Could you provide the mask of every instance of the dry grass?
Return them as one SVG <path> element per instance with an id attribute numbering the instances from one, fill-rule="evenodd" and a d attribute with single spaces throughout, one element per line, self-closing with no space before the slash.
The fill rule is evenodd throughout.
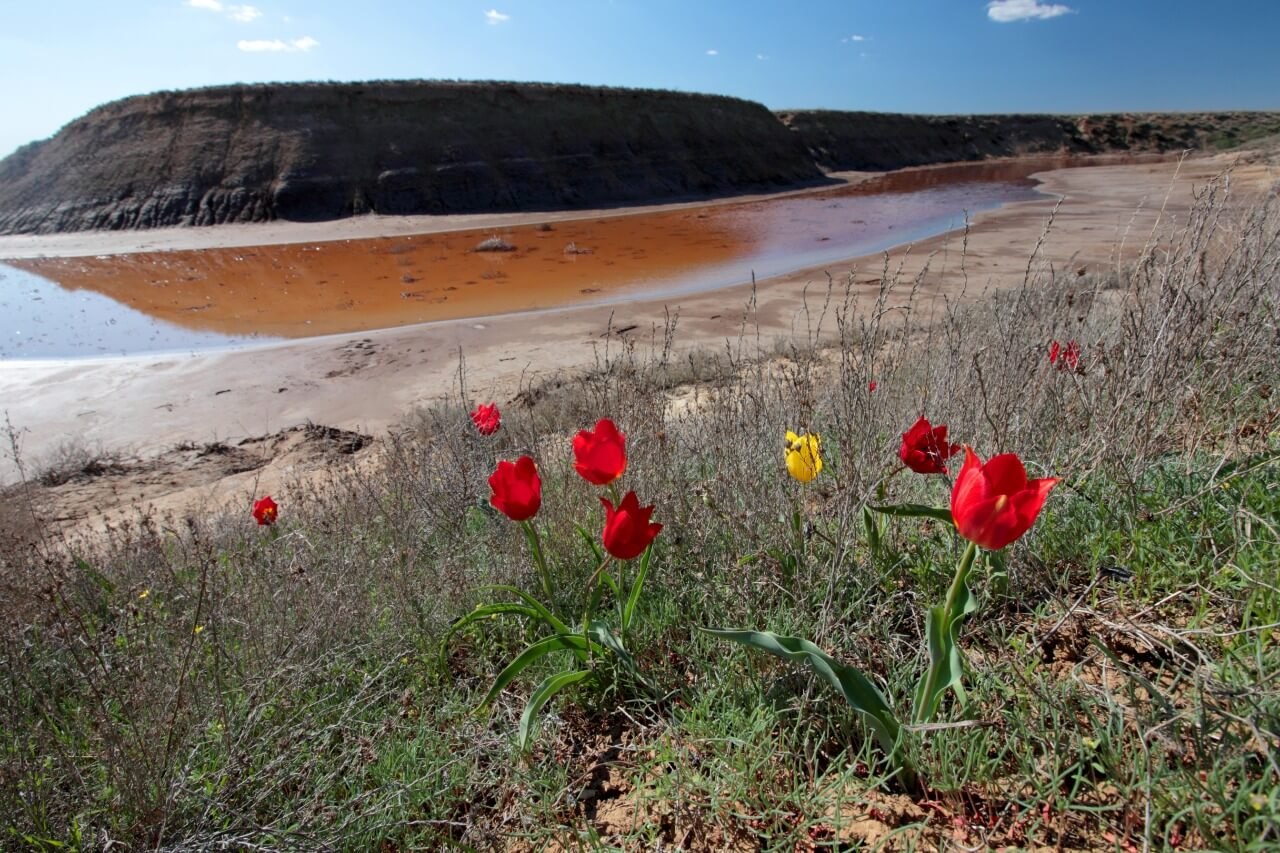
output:
<path id="1" fill-rule="evenodd" d="M 1104 274 L 1065 273 L 1033 254 L 1022 288 L 936 303 L 918 297 L 931 273 L 909 282 L 886 268 L 874 307 L 857 311 L 851 283 L 834 283 L 806 308 L 792 340 L 762 341 L 748 304 L 740 336 L 715 353 L 682 350 L 677 316 L 642 342 L 606 337 L 593 370 L 524 389 L 504 407 L 503 430 L 489 440 L 470 430 L 464 367 L 456 398 L 416 413 L 388 438 L 383 466 L 336 468 L 271 530 L 251 529 L 243 511 L 181 519 L 146 517 L 87 542 L 48 537 L 0 551 L 0 731 L 0 811 L 7 844 L 35 847 L 214 849 L 537 849 L 554 840 L 587 848 L 804 849 L 801 842 L 869 843 L 848 828 L 861 820 L 916 834 L 922 844 L 1161 845 L 1175 836 L 1238 850 L 1275 835 L 1251 816 L 1275 813 L 1249 798 L 1280 784 L 1275 758 L 1278 664 L 1272 639 L 1280 598 L 1265 560 L 1280 553 L 1274 521 L 1280 357 L 1280 216 L 1274 199 L 1237 205 L 1225 178 L 1206 187 L 1190 218 L 1147 234 L 1137 262 Z M 878 499 L 945 501 L 941 483 L 893 476 L 899 434 L 922 412 L 986 455 L 1008 449 L 1065 481 L 1037 535 L 1009 550 L 1007 568 L 1017 596 L 984 585 L 984 618 L 972 626 L 972 725 L 920 739 L 914 759 L 933 782 L 936 802 L 889 808 L 859 728 L 808 681 L 695 636 L 693 625 L 751 626 L 804 634 L 903 694 L 916 664 L 919 603 L 936 597 L 951 545 L 927 527 L 895 526 L 879 559 L 866 551 L 861 508 Z M 439 636 L 492 583 L 531 583 L 522 542 L 486 504 L 492 460 L 529 452 L 541 463 L 545 494 L 540 518 L 559 592 L 570 604 L 586 580 L 576 527 L 600 508 L 568 463 L 568 436 L 607 414 L 629 434 L 627 482 L 664 522 L 637 660 L 677 698 L 669 708 L 583 692 L 552 715 L 529 763 L 512 754 L 508 739 L 521 702 L 505 696 L 487 721 L 469 712 L 522 634 L 513 622 L 457 645 L 444 673 L 434 664 Z M 781 435 L 799 427 L 822 433 L 829 467 L 803 491 L 782 474 Z M 1060 371 L 1046 359 L 1050 339 L 1081 342 L 1080 370 Z M 785 521 L 799 504 L 807 521 L 801 545 Z M 5 512 L 23 512 L 23 494 L 10 494 Z M 970 820 L 962 840 L 950 818 Z"/>

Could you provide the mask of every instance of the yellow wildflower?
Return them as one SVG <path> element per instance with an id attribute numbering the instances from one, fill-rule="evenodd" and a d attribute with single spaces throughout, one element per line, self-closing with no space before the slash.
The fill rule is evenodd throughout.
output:
<path id="1" fill-rule="evenodd" d="M 823 465 L 820 454 L 820 437 L 812 432 L 801 436 L 789 430 L 786 435 L 785 458 L 787 470 L 793 478 L 801 482 L 810 482 L 821 472 Z"/>

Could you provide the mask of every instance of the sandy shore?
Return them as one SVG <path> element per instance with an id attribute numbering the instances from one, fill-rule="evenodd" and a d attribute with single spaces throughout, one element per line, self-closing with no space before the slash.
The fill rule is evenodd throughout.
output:
<path id="1" fill-rule="evenodd" d="M 624 335 L 646 340 L 678 311 L 678 342 L 682 347 L 718 346 L 739 334 L 751 295 L 750 284 L 673 300 L 633 302 L 624 306 L 572 308 L 521 315 L 439 323 L 311 339 L 266 348 L 190 356 L 161 356 L 84 361 L 0 363 L 0 395 L 12 425 L 20 431 L 23 458 L 38 463 L 67 441 L 147 456 L 186 442 L 234 441 L 309 422 L 379 434 L 415 406 L 455 390 L 459 353 L 466 357 L 468 391 L 474 399 L 508 402 L 522 385 L 592 363 L 610 328 L 634 327 Z M 1233 163 L 1221 156 L 1183 162 L 1062 169 L 1040 175 L 1044 190 L 1063 197 L 1048 234 L 1044 230 L 1057 202 L 1054 198 L 1014 204 L 975 217 L 968 236 L 964 265 L 970 291 L 1020 284 L 1030 252 L 1044 234 L 1040 261 L 1096 269 L 1117 264 L 1123 252 L 1142 247 L 1159 217 L 1167 223 L 1179 221 L 1191 206 L 1193 189 Z M 446 226 L 437 220 L 382 217 L 312 225 L 228 226 L 134 234 L 98 234 L 0 239 L 0 254 L 80 254 L 162 247 L 220 246 L 410 233 Z M 961 239 L 954 232 L 876 255 L 757 283 L 758 309 L 751 319 L 765 336 L 786 335 L 803 326 L 802 299 L 825 293 L 828 273 L 841 283 L 851 274 L 856 287 L 871 292 L 886 261 L 910 279 L 927 263 L 932 271 L 925 293 L 959 292 Z M 1271 167 L 1239 166 L 1233 184 L 1270 188 L 1278 177 Z M 496 223 L 494 217 L 451 217 L 450 228 L 474 228 Z M 11 482 L 16 474 L 12 459 L 5 458 L 0 480 Z M 501 221 L 546 221 L 556 216 L 520 214 Z M 563 214 L 583 218 L 622 211 Z"/>

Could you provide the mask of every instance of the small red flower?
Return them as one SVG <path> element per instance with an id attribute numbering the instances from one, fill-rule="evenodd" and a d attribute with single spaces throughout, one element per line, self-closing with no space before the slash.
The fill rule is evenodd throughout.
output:
<path id="1" fill-rule="evenodd" d="M 1063 352 L 1062 363 L 1073 372 L 1079 368 L 1081 349 L 1077 341 L 1071 339 Z"/>
<path id="2" fill-rule="evenodd" d="M 269 496 L 265 496 L 253 503 L 252 515 L 260 526 L 270 526 L 276 522 L 278 515 L 278 506 L 274 500 Z"/>
<path id="3" fill-rule="evenodd" d="M 999 550 L 1019 538 L 1029 530 L 1042 508 L 1051 489 L 1060 481 L 1057 477 L 1028 480 L 1024 465 L 1014 453 L 995 455 L 984 464 L 971 448 L 965 447 L 965 460 L 953 486 L 951 498 L 951 513 L 959 534 L 987 550 Z"/>
<path id="4" fill-rule="evenodd" d="M 944 461 L 960 450 L 960 445 L 947 443 L 948 426 L 944 425 L 932 426 L 928 420 L 922 416 L 903 434 L 899 454 L 901 461 L 911 470 L 921 474 L 948 473 Z"/>
<path id="5" fill-rule="evenodd" d="M 490 503 L 498 510 L 514 521 L 521 522 L 533 517 L 539 511 L 541 500 L 541 484 L 536 465 L 530 456 L 520 456 L 516 462 L 500 461 L 488 481 L 492 492 Z"/>
<path id="6" fill-rule="evenodd" d="M 1078 371 L 1081 355 L 1081 349 L 1079 343 L 1073 339 L 1067 343 L 1065 347 L 1057 340 L 1051 341 L 1049 352 L 1049 361 L 1060 370 Z"/>
<path id="7" fill-rule="evenodd" d="M 869 393 L 877 391 L 877 382 L 873 380 L 869 382 L 868 389 Z"/>
<path id="8" fill-rule="evenodd" d="M 573 438 L 573 450 L 575 457 L 575 469 L 586 480 L 596 485 L 607 485 L 622 475 L 626 468 L 625 435 L 619 432 L 612 420 L 605 418 L 598 421 L 593 431 L 582 430 Z"/>
<path id="9" fill-rule="evenodd" d="M 488 436 L 494 434 L 499 428 L 501 424 L 500 413 L 495 403 L 487 404 L 478 404 L 475 409 L 471 412 L 470 416 L 476 428 L 481 435 Z"/>
<path id="10" fill-rule="evenodd" d="M 637 557 L 651 544 L 662 529 L 662 524 L 650 523 L 650 518 L 655 506 L 640 507 L 634 491 L 628 491 L 616 509 L 606 497 L 599 498 L 607 514 L 602 536 L 604 547 L 611 555 L 619 559 L 628 560 Z"/>

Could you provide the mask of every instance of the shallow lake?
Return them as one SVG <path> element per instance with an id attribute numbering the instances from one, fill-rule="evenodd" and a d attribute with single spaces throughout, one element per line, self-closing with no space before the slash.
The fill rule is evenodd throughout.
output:
<path id="1" fill-rule="evenodd" d="M 777 198 L 506 228 L 257 247 L 0 262 L 0 358 L 60 358 L 201 350 L 436 321 L 703 292 L 830 264 L 836 277 L 847 271 L 836 263 L 962 227 L 967 215 L 1040 196 L 1029 174 L 1078 162 L 1056 158 L 971 164 L 890 173 L 855 185 Z M 505 243 L 505 251 L 475 251 L 492 237 Z"/>

